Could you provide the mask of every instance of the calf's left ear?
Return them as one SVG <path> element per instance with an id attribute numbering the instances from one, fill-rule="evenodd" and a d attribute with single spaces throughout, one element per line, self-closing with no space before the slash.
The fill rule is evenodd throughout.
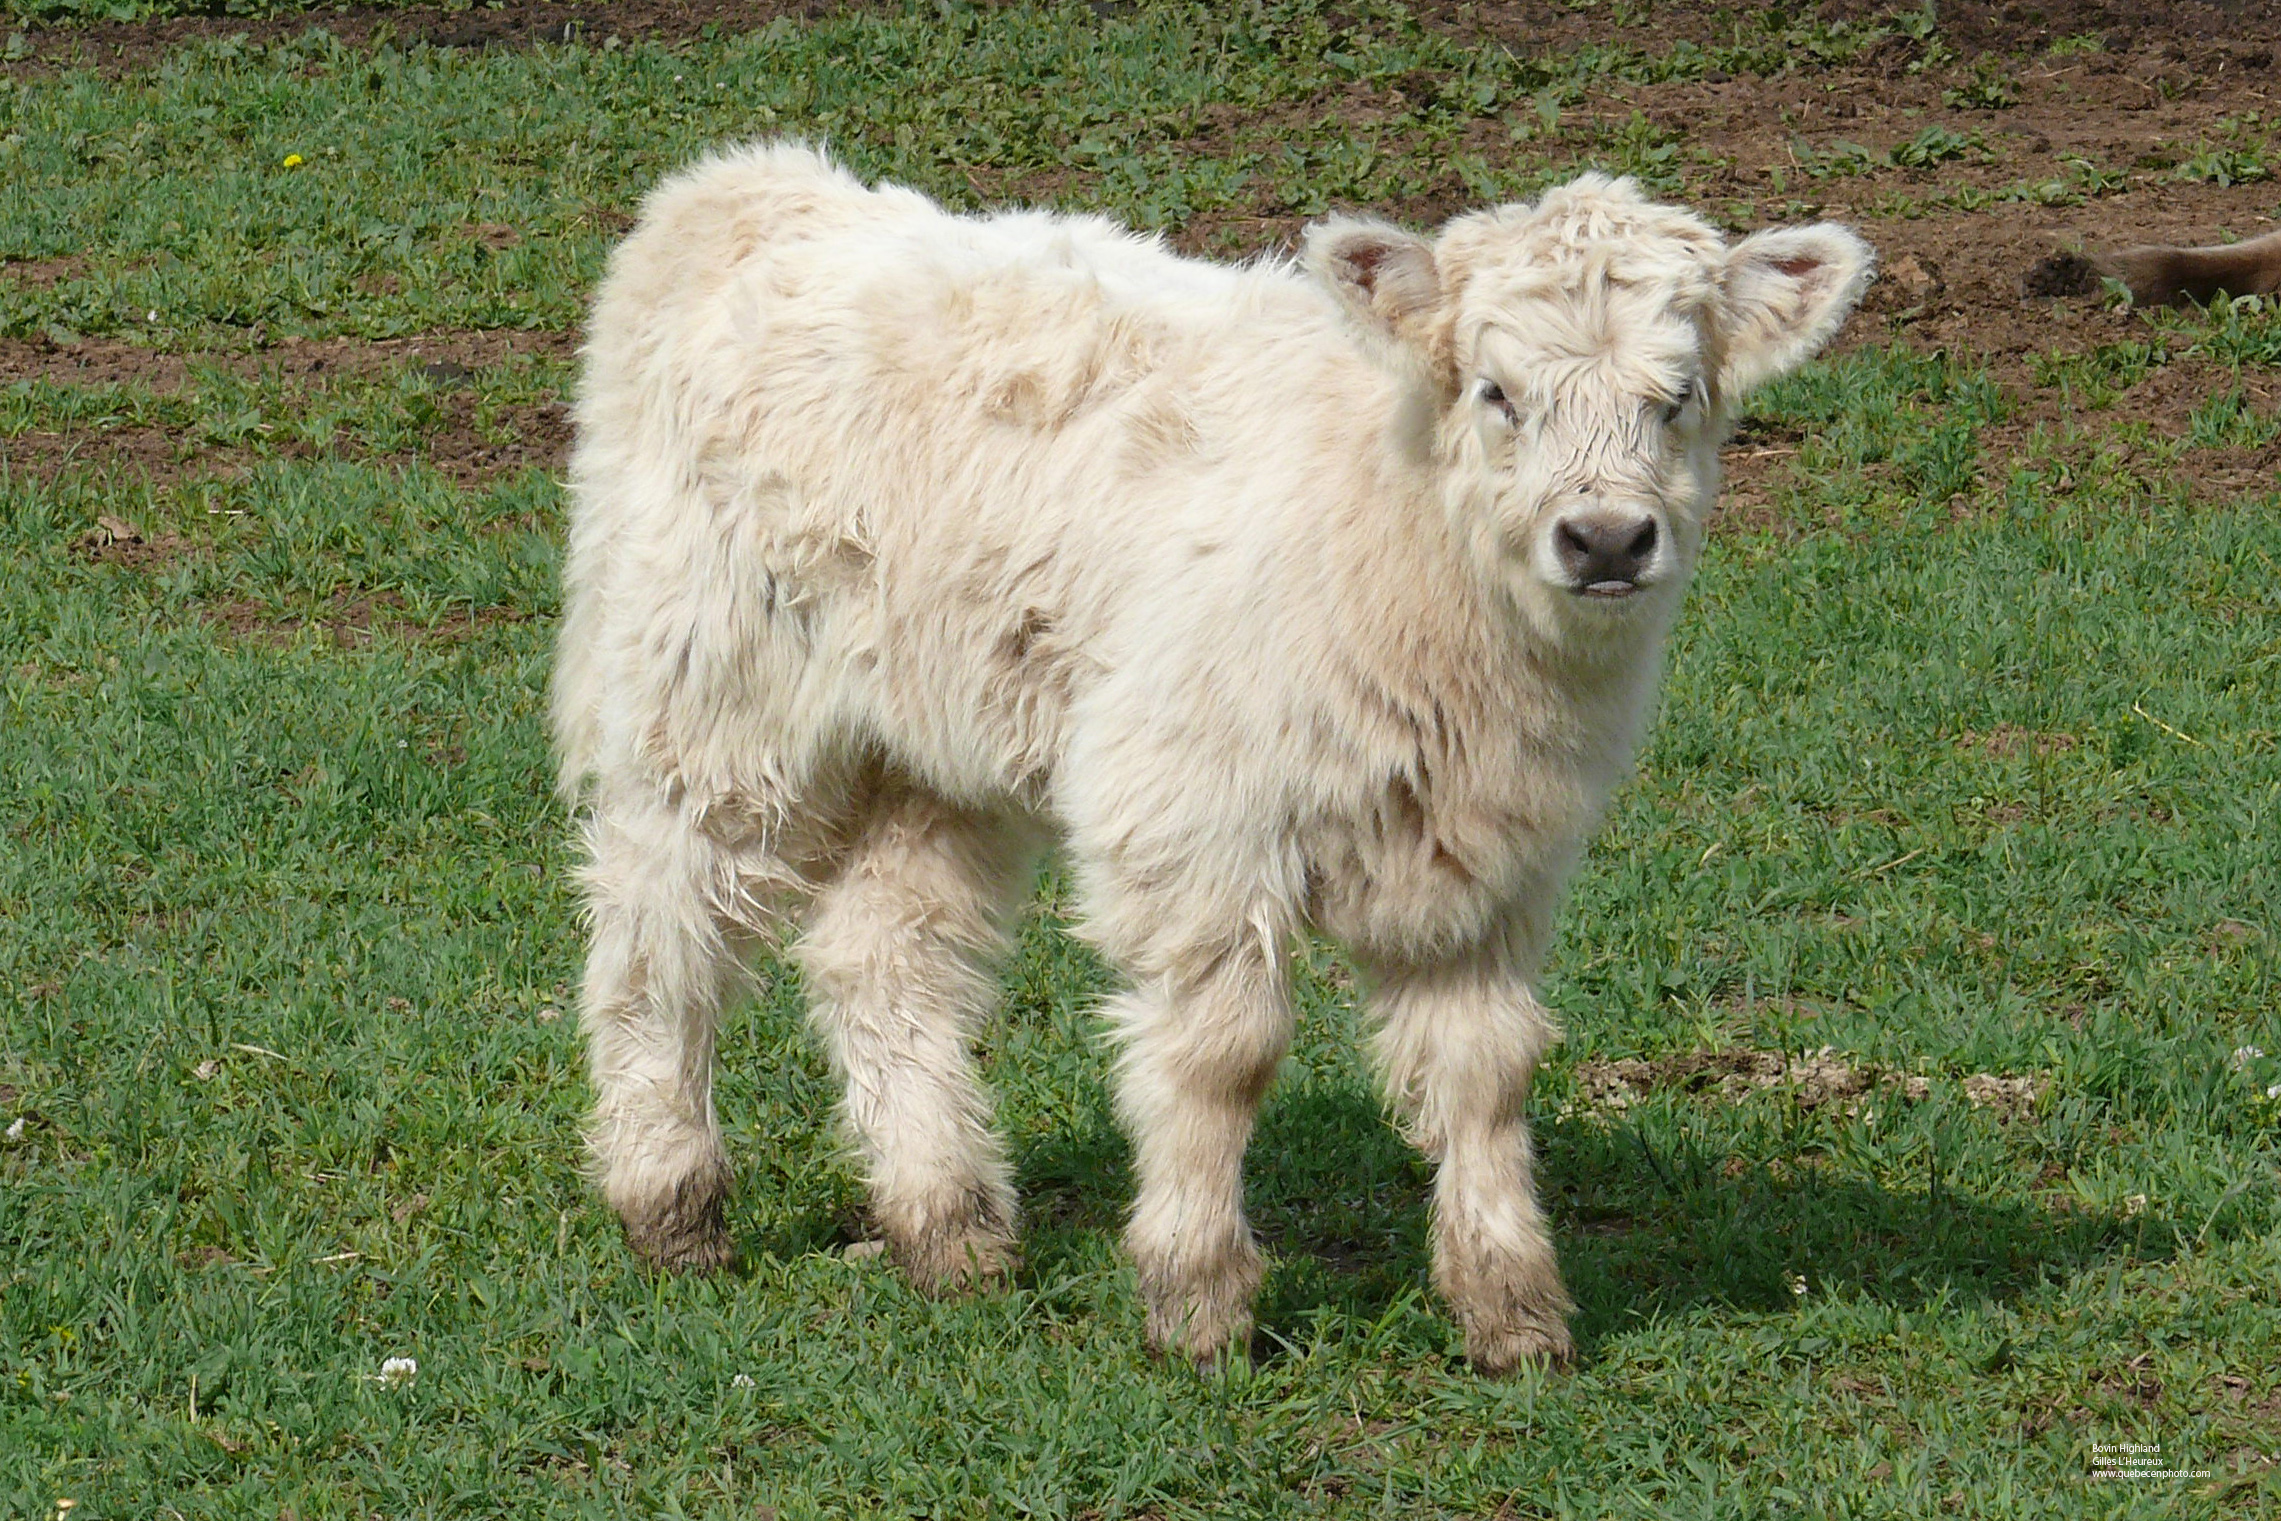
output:
<path id="1" fill-rule="evenodd" d="M 1372 336 L 1395 339 L 1422 350 L 1430 346 L 1431 321 L 1441 302 L 1441 281 L 1433 249 L 1425 240 L 1383 222 L 1337 217 L 1307 228 L 1302 255 L 1305 268 L 1328 286 L 1352 319 Z"/>
<path id="2" fill-rule="evenodd" d="M 1719 375 L 1720 391 L 1730 402 L 1796 368 L 1819 351 L 1843 325 L 1872 277 L 1875 257 L 1869 246 L 1849 229 L 1823 222 L 1805 227 L 1772 229 L 1747 238 L 1728 252 L 1721 285 L 1723 363 Z"/>

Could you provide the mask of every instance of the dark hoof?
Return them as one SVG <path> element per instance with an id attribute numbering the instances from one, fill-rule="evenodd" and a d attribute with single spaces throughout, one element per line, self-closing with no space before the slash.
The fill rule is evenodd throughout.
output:
<path id="1" fill-rule="evenodd" d="M 1476 1372 L 1490 1376 L 1504 1376 L 1530 1365 L 1556 1372 L 1572 1371 L 1575 1363 L 1575 1348 L 1566 1324 L 1556 1318 L 1546 1322 L 1510 1325 L 1490 1334 L 1475 1328 L 1466 1338 L 1466 1358 Z"/>
<path id="2" fill-rule="evenodd" d="M 709 1169 L 684 1179 L 673 1192 L 647 1209 L 625 1211 L 622 1221 L 629 1246 L 649 1265 L 661 1271 L 707 1274 L 733 1267 L 737 1257 L 724 1220 L 728 1191 L 725 1174 Z"/>
<path id="3" fill-rule="evenodd" d="M 995 1234 L 980 1232 L 908 1242 L 889 1241 L 888 1254 L 913 1285 L 931 1297 L 950 1298 L 1011 1282 L 1019 1267 L 1019 1253 L 1013 1243 Z"/>

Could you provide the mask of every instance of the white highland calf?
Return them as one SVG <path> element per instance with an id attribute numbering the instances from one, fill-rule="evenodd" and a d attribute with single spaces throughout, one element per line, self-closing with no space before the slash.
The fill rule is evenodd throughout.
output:
<path id="1" fill-rule="evenodd" d="M 1535 1189 L 1523 1100 L 1556 1027 L 1530 991 L 1563 879 L 1634 749 L 1715 490 L 1717 442 L 1736 399 L 1818 351 L 1855 304 L 1872 257 L 1833 225 L 1764 232 L 1729 248 L 1705 223 L 1596 175 L 1522 204 L 1457 217 L 1430 241 L 1373 221 L 1334 220 L 1311 229 L 1300 266 L 1191 262 L 1099 219 L 1020 212 L 964 219 L 903 188 L 868 188 L 808 148 L 771 144 L 716 156 L 663 185 L 610 265 L 587 344 L 554 717 L 565 788 L 586 810 L 591 943 L 584 995 L 599 1181 L 638 1252 L 665 1266 L 722 1264 L 728 1171 L 710 1096 L 716 1017 L 745 957 L 774 938 L 799 963 L 865 1165 L 875 1224 L 906 1273 L 939 1290 L 1010 1267 L 1017 1207 L 970 1046 L 995 991 L 991 966 L 1045 844 L 1063 841 L 1089 939 L 1130 981 L 1110 1007 L 1138 1185 L 1128 1233 L 1155 1344 L 1208 1359 L 1245 1340 L 1261 1263 L 1242 1209 L 1241 1163 L 1257 1107 L 1290 1037 L 1293 941 L 1311 926 L 1345 946 L 1364 975 L 1388 1089 L 1415 1142 L 1436 1160 L 1434 1273 L 1482 1369 L 1568 1355 L 1567 1300 Z"/>

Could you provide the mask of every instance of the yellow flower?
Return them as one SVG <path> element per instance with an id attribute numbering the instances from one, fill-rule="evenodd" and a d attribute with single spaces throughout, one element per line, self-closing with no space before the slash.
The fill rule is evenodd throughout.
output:
<path id="1" fill-rule="evenodd" d="M 297 153 L 292 153 L 285 156 L 282 162 L 282 167 L 289 169 L 300 166 L 304 161 L 303 157 Z"/>

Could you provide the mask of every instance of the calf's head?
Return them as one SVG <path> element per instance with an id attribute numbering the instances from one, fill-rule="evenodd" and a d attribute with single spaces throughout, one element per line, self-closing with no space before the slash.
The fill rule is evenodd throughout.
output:
<path id="1" fill-rule="evenodd" d="M 1874 256 L 1856 235 L 1831 223 L 1764 231 L 1729 247 L 1714 229 L 1685 211 L 1648 202 L 1630 181 L 1589 174 L 1533 203 L 1458 216 L 1431 242 L 1377 221 L 1335 220 L 1309 229 L 1304 260 L 1432 406 L 1430 441 L 1445 504 L 1482 566 L 1547 634 L 1667 616 L 1692 569 L 1717 481 L 1717 447 L 1740 398 L 1812 357 L 1843 323 L 1869 279 Z"/>

